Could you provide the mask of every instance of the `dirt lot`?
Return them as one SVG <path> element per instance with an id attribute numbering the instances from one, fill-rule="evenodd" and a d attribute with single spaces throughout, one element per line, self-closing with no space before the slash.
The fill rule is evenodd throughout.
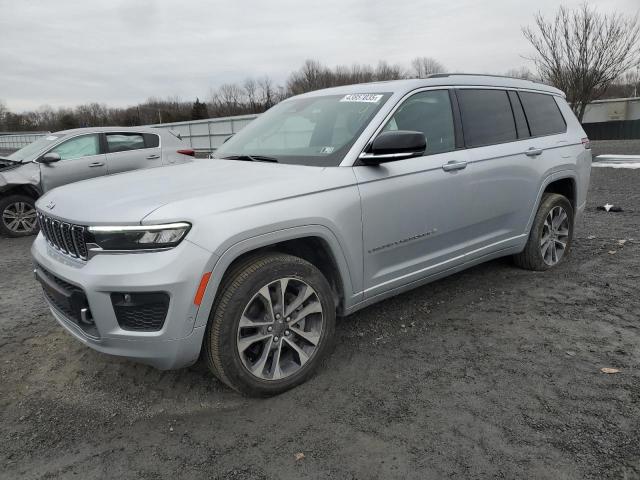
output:
<path id="1" fill-rule="evenodd" d="M 0 478 L 178 478 L 281 479 L 314 478 L 356 479 L 429 478 L 640 478 L 640 170 L 594 169 L 588 211 L 577 229 L 572 258 L 557 270 L 539 274 L 516 269 L 507 259 L 491 262 L 372 307 L 339 322 L 335 352 L 314 380 L 280 397 L 266 400 L 245 399 L 213 379 L 201 365 L 175 372 L 160 371 L 93 352 L 66 334 L 49 315 L 30 269 L 29 240 L 0 240 Z M 625 213 L 604 213 L 594 208 L 606 202 L 622 205 Z M 601 367 L 618 367 L 619 374 L 601 374 Z"/>

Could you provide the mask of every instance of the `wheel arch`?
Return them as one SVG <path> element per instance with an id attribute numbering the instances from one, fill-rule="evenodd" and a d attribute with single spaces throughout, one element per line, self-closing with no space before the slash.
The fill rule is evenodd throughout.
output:
<path id="1" fill-rule="evenodd" d="M 337 238 L 327 227 L 320 225 L 309 225 L 302 227 L 289 228 L 249 238 L 238 242 L 228 248 L 219 256 L 212 261 L 210 282 L 208 286 L 201 306 L 197 314 L 195 327 L 206 325 L 219 288 L 227 273 L 239 262 L 252 255 L 270 252 L 285 253 L 303 258 L 317 267 L 326 277 L 334 292 L 338 314 L 342 314 L 353 301 L 354 291 L 350 269 L 342 248 Z"/>
<path id="2" fill-rule="evenodd" d="M 577 206 L 577 182 L 576 173 L 570 169 L 550 174 L 544 179 L 540 186 L 536 200 L 527 223 L 525 231 L 528 235 L 532 227 L 535 216 L 541 204 L 544 193 L 556 193 L 561 194 L 567 197 L 573 208 L 575 213 Z"/>
<path id="3" fill-rule="evenodd" d="M 571 204 L 575 213 L 577 206 L 577 198 L 576 181 L 575 177 L 565 176 L 564 177 L 554 178 L 547 184 L 543 192 L 544 193 L 556 193 L 565 196 Z"/>
<path id="4" fill-rule="evenodd" d="M 24 195 L 36 200 L 41 196 L 41 192 L 35 186 L 28 184 L 20 184 L 16 185 L 9 185 L 0 191 L 0 197 L 6 197 L 12 195 Z"/>

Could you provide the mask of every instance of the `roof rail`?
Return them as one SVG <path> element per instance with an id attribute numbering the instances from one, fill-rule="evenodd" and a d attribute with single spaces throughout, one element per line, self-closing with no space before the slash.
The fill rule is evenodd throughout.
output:
<path id="1" fill-rule="evenodd" d="M 503 75 L 491 74 L 464 73 L 438 73 L 434 74 L 430 74 L 425 78 L 444 78 L 452 76 L 477 76 L 486 77 L 505 78 L 519 80 L 530 81 L 536 83 L 541 83 L 534 80 L 526 79 L 515 77 Z"/>

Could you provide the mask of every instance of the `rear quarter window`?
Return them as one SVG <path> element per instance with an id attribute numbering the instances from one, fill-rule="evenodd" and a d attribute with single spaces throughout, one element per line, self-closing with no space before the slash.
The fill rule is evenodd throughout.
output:
<path id="1" fill-rule="evenodd" d="M 526 92 L 518 92 L 527 118 L 532 137 L 533 136 L 541 136 L 562 133 L 566 132 L 566 123 L 555 100 L 552 95 Z"/>
<path id="2" fill-rule="evenodd" d="M 516 127 L 510 102 L 506 91 L 489 89 L 459 89 L 457 94 L 463 128 L 465 143 L 466 147 L 477 147 L 513 141 L 517 139 Z"/>
<path id="3" fill-rule="evenodd" d="M 144 138 L 145 147 L 148 148 L 155 148 L 159 146 L 159 136 L 155 134 L 145 133 L 143 134 Z"/>

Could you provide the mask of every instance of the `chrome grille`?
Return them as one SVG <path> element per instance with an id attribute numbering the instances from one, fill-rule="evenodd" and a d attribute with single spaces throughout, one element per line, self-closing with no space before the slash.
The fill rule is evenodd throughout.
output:
<path id="1" fill-rule="evenodd" d="M 87 249 L 85 239 L 85 227 L 60 221 L 38 212 L 38 219 L 41 231 L 49 244 L 59 251 L 74 258 L 78 258 L 83 260 L 87 260 Z"/>

